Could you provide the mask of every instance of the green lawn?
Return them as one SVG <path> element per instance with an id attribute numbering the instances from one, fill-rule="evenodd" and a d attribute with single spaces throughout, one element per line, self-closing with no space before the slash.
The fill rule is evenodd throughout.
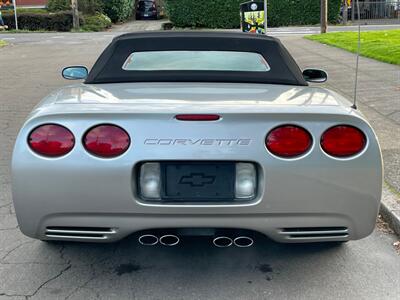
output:
<path id="1" fill-rule="evenodd" d="M 400 30 L 373 31 L 361 32 L 361 55 L 388 63 L 400 65 Z M 305 38 L 315 41 L 347 50 L 353 52 L 357 51 L 358 32 L 336 32 L 330 33 L 308 36 Z"/>
<path id="2" fill-rule="evenodd" d="M 5 42 L 6 41 L 1 40 L 0 41 L 0 48 L 6 45 L 8 44 Z"/>

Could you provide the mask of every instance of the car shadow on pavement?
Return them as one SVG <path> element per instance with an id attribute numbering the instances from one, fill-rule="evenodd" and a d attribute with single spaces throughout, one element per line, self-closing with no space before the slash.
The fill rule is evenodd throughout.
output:
<path id="1" fill-rule="evenodd" d="M 276 243 L 261 235 L 256 237 L 254 245 L 248 248 L 240 248 L 233 246 L 226 248 L 220 248 L 213 246 L 211 237 L 184 237 L 178 245 L 170 247 L 161 245 L 149 246 L 140 245 L 137 236 L 133 235 L 123 240 L 112 244 L 77 243 L 63 242 L 42 243 L 41 247 L 60 252 L 61 257 L 71 266 L 80 268 L 87 266 L 94 269 L 99 276 L 113 277 L 132 276 L 139 274 L 144 279 L 146 274 L 150 276 L 148 280 L 156 274 L 164 274 L 164 280 L 172 284 L 175 276 L 185 274 L 190 277 L 195 277 L 198 281 L 202 278 L 207 281 L 209 276 L 222 278 L 231 277 L 249 278 L 250 282 L 255 274 L 262 277 L 269 282 L 284 272 L 292 271 L 296 272 L 304 270 L 304 266 L 310 271 L 310 262 L 325 259 L 336 256 L 346 250 L 346 244 L 330 243 L 284 244 Z"/>
<path id="2" fill-rule="evenodd" d="M 352 289 L 356 292 L 361 290 L 366 281 L 373 283 L 375 275 L 365 279 L 365 274 L 370 273 L 377 268 L 370 262 L 364 260 L 365 255 L 359 254 L 369 250 L 363 248 L 367 243 L 362 240 L 341 245 L 329 243 L 301 244 L 281 244 L 274 242 L 263 236 L 257 236 L 253 246 L 248 248 L 231 247 L 227 248 L 218 248 L 213 245 L 211 237 L 184 237 L 179 245 L 170 247 L 160 245 L 152 246 L 143 246 L 138 243 L 137 236 L 133 235 L 119 242 L 107 244 L 60 242 L 52 242 L 48 243 L 31 240 L 24 243 L 4 258 L 3 273 L 12 275 L 3 277 L 4 282 L 0 284 L 0 290 L 7 294 L 30 295 L 32 299 L 187 299 L 243 299 L 256 298 L 287 299 L 301 292 L 305 299 L 323 291 L 327 295 L 336 290 L 338 285 L 345 285 L 352 281 Z M 364 270 L 354 270 L 351 265 L 356 265 Z"/>

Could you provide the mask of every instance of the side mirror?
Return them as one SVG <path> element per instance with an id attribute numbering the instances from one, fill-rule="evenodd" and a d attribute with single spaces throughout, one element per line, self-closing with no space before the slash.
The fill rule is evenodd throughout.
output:
<path id="1" fill-rule="evenodd" d="M 316 83 L 322 83 L 326 82 L 328 78 L 328 74 L 325 71 L 317 69 L 305 69 L 302 74 L 303 74 L 304 79 L 309 82 Z"/>
<path id="2" fill-rule="evenodd" d="M 62 74 L 63 78 L 69 80 L 79 80 L 86 79 L 89 73 L 87 68 L 83 66 L 70 66 L 72 67 L 67 67 L 63 69 Z"/>

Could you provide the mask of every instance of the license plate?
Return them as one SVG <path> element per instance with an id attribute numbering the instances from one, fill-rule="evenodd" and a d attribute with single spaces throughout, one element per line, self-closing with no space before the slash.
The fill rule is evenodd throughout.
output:
<path id="1" fill-rule="evenodd" d="M 144 17 L 149 17 L 149 14 L 144 14 Z"/>
<path id="2" fill-rule="evenodd" d="M 234 199 L 235 169 L 235 163 L 227 162 L 209 162 L 205 163 L 197 162 L 183 162 L 181 163 L 162 163 L 161 167 L 163 187 L 162 188 L 162 199 L 168 201 L 225 201 Z"/>

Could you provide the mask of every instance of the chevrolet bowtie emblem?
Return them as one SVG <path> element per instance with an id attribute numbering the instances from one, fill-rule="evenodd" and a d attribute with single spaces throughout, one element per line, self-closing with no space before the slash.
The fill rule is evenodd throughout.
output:
<path id="1" fill-rule="evenodd" d="M 179 184 L 187 184 L 193 187 L 202 187 L 208 184 L 213 184 L 215 181 L 215 176 L 208 176 L 201 173 L 191 173 L 190 175 L 186 176 L 182 176 L 179 182 Z"/>

